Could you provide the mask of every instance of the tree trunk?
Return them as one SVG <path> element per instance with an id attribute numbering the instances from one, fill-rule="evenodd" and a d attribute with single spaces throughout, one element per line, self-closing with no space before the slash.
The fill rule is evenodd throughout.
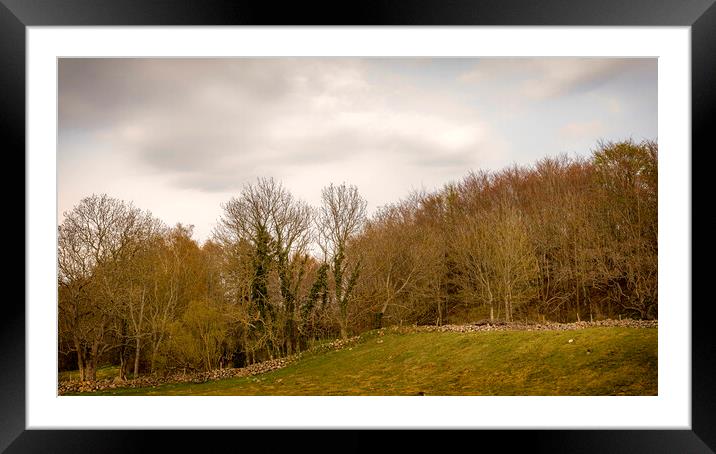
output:
<path id="1" fill-rule="evenodd" d="M 379 329 L 383 328 L 384 314 L 384 312 L 380 312 L 377 317 L 377 328 Z"/>
<path id="2" fill-rule="evenodd" d="M 159 343 L 157 342 L 152 348 L 150 364 L 150 372 L 153 373 L 155 372 L 156 362 L 157 354 L 158 356 Z"/>
<path id="3" fill-rule="evenodd" d="M 78 340 L 74 341 L 77 354 L 78 368 L 81 382 L 85 380 L 85 368 L 83 354 L 83 350 Z"/>
<path id="4" fill-rule="evenodd" d="M 297 325 L 294 319 L 290 318 L 287 322 L 286 339 L 286 354 L 289 355 L 298 351 L 298 338 Z"/>
<path id="5" fill-rule="evenodd" d="M 96 369 L 94 365 L 93 366 L 92 361 L 90 361 L 90 363 L 86 366 L 85 373 L 85 380 L 88 381 L 94 382 L 96 379 Z"/>
<path id="6" fill-rule="evenodd" d="M 122 380 L 126 379 L 126 361 L 124 353 L 124 351 L 120 351 L 120 359 L 119 378 Z"/>
<path id="7" fill-rule="evenodd" d="M 86 366 L 84 361 L 82 352 L 78 350 L 78 364 L 81 382 L 86 380 Z"/>
<path id="8" fill-rule="evenodd" d="M 437 309 L 438 315 L 437 313 L 437 318 L 436 322 L 437 326 L 441 326 L 442 322 L 442 314 L 441 310 L 440 297 L 438 297 L 437 302 Z"/>
<path id="9" fill-rule="evenodd" d="M 85 363 L 86 367 L 85 380 L 92 381 L 96 381 L 96 370 L 98 353 L 98 343 L 96 340 L 88 353 L 88 358 L 86 358 Z"/>
<path id="10" fill-rule="evenodd" d="M 135 378 L 138 376 L 139 372 L 140 349 L 140 339 L 138 338 L 136 339 L 135 350 L 135 358 L 134 365 L 133 378 Z"/>
<path id="11" fill-rule="evenodd" d="M 380 311 L 382 312 L 378 312 L 375 316 L 375 329 L 381 329 L 383 326 L 383 320 L 384 312 Z"/>
<path id="12" fill-rule="evenodd" d="M 92 357 L 86 359 L 85 363 L 84 381 L 96 381 L 96 358 Z"/>
<path id="13" fill-rule="evenodd" d="M 377 328 L 379 329 L 383 327 L 383 321 L 384 315 L 387 309 L 391 299 L 387 299 L 384 303 L 380 311 L 377 316 Z"/>
<path id="14" fill-rule="evenodd" d="M 125 380 L 127 377 L 129 369 L 127 355 L 127 346 L 125 341 L 126 337 L 127 325 L 126 319 L 122 321 L 121 340 L 122 342 L 120 350 L 120 371 L 119 373 L 120 379 Z"/>

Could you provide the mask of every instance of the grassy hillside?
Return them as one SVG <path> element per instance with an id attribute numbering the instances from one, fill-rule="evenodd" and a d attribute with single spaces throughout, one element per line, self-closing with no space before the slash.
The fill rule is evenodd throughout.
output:
<path id="1" fill-rule="evenodd" d="M 257 376 L 228 379 L 200 384 L 173 384 L 150 388 L 118 389 L 96 394 L 111 395 L 417 395 L 421 393 L 425 395 L 657 395 L 657 328 L 648 328 L 598 327 L 572 331 L 509 331 L 462 333 L 447 332 L 385 333 L 372 332 L 363 335 L 359 343 L 343 350 L 312 354 L 282 369 Z"/>

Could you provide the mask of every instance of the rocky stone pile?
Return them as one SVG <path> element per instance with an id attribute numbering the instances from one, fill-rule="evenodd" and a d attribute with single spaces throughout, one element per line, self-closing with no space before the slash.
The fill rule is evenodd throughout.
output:
<path id="1" fill-rule="evenodd" d="M 71 380 L 59 382 L 58 394 L 93 392 L 121 388 L 155 387 L 166 384 L 183 383 L 203 383 L 214 380 L 252 376 L 283 368 L 309 353 L 316 353 L 341 349 L 355 345 L 362 337 L 355 336 L 346 340 L 338 339 L 334 341 L 321 344 L 298 354 L 254 364 L 241 368 L 231 368 L 219 369 L 206 372 L 187 372 L 175 373 L 167 376 L 149 375 L 130 380 L 108 379 L 98 380 L 94 382 Z M 595 327 L 611 327 L 654 328 L 658 327 L 658 321 L 623 319 L 625 320 L 611 320 L 607 319 L 593 322 L 555 323 L 550 322 L 544 323 L 510 322 L 497 321 L 491 322 L 485 320 L 463 325 L 419 326 L 397 326 L 380 329 L 376 335 L 382 336 L 386 333 L 443 332 L 456 332 L 503 331 L 516 330 L 529 331 L 552 330 L 574 330 Z"/>
<path id="2" fill-rule="evenodd" d="M 345 340 L 339 339 L 329 342 L 321 344 L 311 348 L 305 352 L 301 352 L 297 357 L 301 357 L 307 353 L 315 353 L 333 350 L 339 350 L 351 346 L 355 345 L 362 336 L 358 335 Z"/>
<path id="3" fill-rule="evenodd" d="M 203 383 L 214 380 L 255 375 L 272 371 L 284 367 L 296 359 L 292 357 L 287 357 L 265 361 L 241 368 L 232 368 L 218 369 L 206 372 L 184 372 L 174 373 L 166 376 L 154 375 L 141 376 L 134 379 L 122 380 L 118 378 L 98 380 L 93 382 L 74 380 L 59 382 L 58 391 L 60 395 L 71 393 L 100 391 L 118 388 L 130 388 L 153 387 L 165 384 L 184 383 Z"/>
<path id="4" fill-rule="evenodd" d="M 569 323 L 558 323 L 554 322 L 536 323 L 523 322 L 485 321 L 481 321 L 470 324 L 458 325 L 424 326 L 394 327 L 390 329 L 400 332 L 460 332 L 499 331 L 508 331 L 512 330 L 529 331 L 558 330 L 558 331 L 573 330 L 595 327 L 619 327 L 642 328 L 658 328 L 658 320 L 635 320 L 629 319 L 617 320 L 607 319 L 590 322 L 584 321 Z"/>
<path id="5" fill-rule="evenodd" d="M 332 350 L 338 350 L 357 342 L 360 336 L 356 336 L 345 340 L 337 340 L 319 345 L 301 353 L 282 358 L 265 361 L 240 368 L 230 368 L 218 369 L 206 372 L 180 372 L 164 376 L 156 375 L 141 376 L 134 379 L 122 380 L 118 377 L 99 380 L 92 382 L 88 381 L 70 380 L 60 382 L 58 386 L 58 394 L 78 393 L 102 391 L 118 388 L 133 388 L 154 387 L 166 384 L 187 383 L 203 383 L 214 380 L 251 376 L 261 374 L 282 368 L 309 353 L 322 352 Z"/>

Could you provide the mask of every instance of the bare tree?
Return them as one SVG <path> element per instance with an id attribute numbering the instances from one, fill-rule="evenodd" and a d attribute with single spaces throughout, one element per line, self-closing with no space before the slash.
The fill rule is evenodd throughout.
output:
<path id="1" fill-rule="evenodd" d="M 636 313 L 643 318 L 656 318 L 658 290 L 658 214 L 658 192 L 657 188 L 658 152 L 657 143 L 650 141 L 639 143 L 627 141 L 615 143 L 609 142 L 599 144 L 593 158 L 597 183 L 604 196 L 604 203 L 602 209 L 611 243 L 618 247 L 610 253 L 619 277 L 612 280 L 611 289 L 623 307 L 628 310 Z"/>
<path id="2" fill-rule="evenodd" d="M 182 367 L 207 369 L 254 362 L 299 351 L 308 341 L 390 324 L 456 323 L 467 321 L 477 313 L 496 319 L 555 317 L 564 320 L 628 314 L 648 319 L 658 316 L 658 235 L 657 146 L 655 142 L 600 143 L 590 158 L 544 158 L 531 167 L 514 166 L 498 172 L 476 172 L 433 193 L 415 193 L 366 217 L 366 203 L 355 186 L 330 184 L 322 190 L 322 204 L 315 211 L 273 179 L 258 179 L 227 202 L 212 239 L 199 248 L 189 228 L 179 225 L 169 230 L 151 214 L 103 194 L 83 198 L 58 227 L 58 263 L 59 345 L 63 353 L 75 353 L 82 380 L 95 380 L 99 360 L 119 361 L 122 376 L 139 373 L 143 364 L 149 364 L 152 371 Z"/>
<path id="3" fill-rule="evenodd" d="M 429 281 L 432 273 L 431 258 L 434 254 L 434 244 L 430 244 L 430 238 L 425 238 L 425 231 L 417 227 L 415 217 L 416 209 L 419 205 L 419 198 L 415 195 L 399 203 L 382 207 L 368 223 L 359 241 L 359 246 L 362 252 L 365 270 L 361 285 L 361 300 L 369 301 L 373 308 L 375 316 L 374 325 L 378 327 L 383 326 L 385 318 L 395 317 L 400 324 L 411 311 L 412 303 L 431 292 L 423 286 Z"/>
<path id="4" fill-rule="evenodd" d="M 488 251 L 491 246 L 488 230 L 484 222 L 476 217 L 462 219 L 455 231 L 456 235 L 453 239 L 453 244 L 465 279 L 462 286 L 465 297 L 470 299 L 475 298 L 478 302 L 489 307 L 491 321 L 495 319 L 495 308 L 497 301 L 494 286 L 494 274 L 492 260 Z"/>
<path id="5" fill-rule="evenodd" d="M 333 282 L 332 288 L 333 292 L 332 298 L 338 308 L 341 337 L 346 340 L 348 333 L 348 306 L 354 288 L 360 272 L 360 258 L 354 259 L 352 266 L 346 256 L 348 244 L 352 237 L 358 233 L 365 222 L 367 202 L 361 197 L 356 186 L 349 186 L 344 183 L 340 185 L 331 184 L 322 190 L 322 202 L 316 222 L 319 234 L 319 244 L 324 254 L 325 262 L 329 264 Z"/>
<path id="6" fill-rule="evenodd" d="M 159 224 L 151 215 L 119 200 L 103 195 L 92 195 L 81 200 L 65 217 L 63 222 L 58 228 L 58 248 L 59 286 L 65 290 L 60 292 L 59 307 L 61 331 L 71 333 L 73 345 L 77 355 L 81 379 L 86 380 L 95 380 L 97 361 L 100 356 L 114 346 L 111 342 L 110 333 L 113 319 L 122 311 L 120 306 L 126 302 L 124 292 L 123 269 L 141 248 L 147 232 Z"/>
<path id="7" fill-rule="evenodd" d="M 298 293 L 305 275 L 307 260 L 307 252 L 311 237 L 311 207 L 297 200 L 279 183 L 271 178 L 258 180 L 255 184 L 246 184 L 239 198 L 233 198 L 223 206 L 224 213 L 214 234 L 214 238 L 226 251 L 237 251 L 241 244 L 249 244 L 252 254 L 251 301 L 258 306 L 261 329 L 266 329 L 270 325 L 277 330 L 275 319 L 282 318 L 285 322 L 285 350 L 290 351 L 296 350 L 298 330 L 296 322 Z M 269 292 L 272 272 L 278 277 L 281 300 L 279 305 L 270 304 Z"/>

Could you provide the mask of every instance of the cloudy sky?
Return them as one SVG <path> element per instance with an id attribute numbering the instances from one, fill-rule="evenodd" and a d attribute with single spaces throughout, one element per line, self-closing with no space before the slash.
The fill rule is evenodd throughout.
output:
<path id="1" fill-rule="evenodd" d="M 369 203 L 369 211 L 407 196 L 412 190 L 433 190 L 476 169 L 498 169 L 514 163 L 529 164 L 544 156 L 560 154 L 587 155 L 598 139 L 657 139 L 657 59 L 502 58 L 245 58 L 237 59 L 59 59 L 58 219 L 84 196 L 103 192 L 147 209 L 170 225 L 180 222 L 195 225 L 195 238 L 206 240 L 221 212 L 221 204 L 239 193 L 243 185 L 265 175 L 279 179 L 295 196 L 317 206 L 321 188 L 331 182 L 356 184 Z"/>

